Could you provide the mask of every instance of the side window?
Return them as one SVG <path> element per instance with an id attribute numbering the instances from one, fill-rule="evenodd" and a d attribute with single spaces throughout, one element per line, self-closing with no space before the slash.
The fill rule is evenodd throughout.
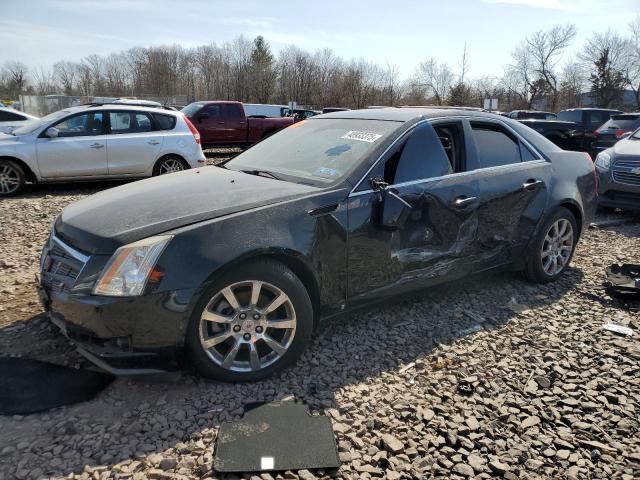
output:
<path id="1" fill-rule="evenodd" d="M 209 115 L 210 119 L 212 119 L 217 118 L 222 116 L 221 107 L 221 105 L 217 105 L 213 104 L 215 105 L 209 105 L 199 113 L 205 113 Z"/>
<path id="2" fill-rule="evenodd" d="M 394 184 L 437 177 L 449 174 L 453 172 L 452 166 L 440 140 L 431 125 L 429 123 L 416 127 L 400 145 L 385 164 L 385 181 Z"/>
<path id="3" fill-rule="evenodd" d="M 70 117 L 63 120 L 52 126 L 58 129 L 58 137 L 69 137 L 84 136 L 101 135 L 103 131 L 103 112 L 95 112 L 93 113 L 86 113 Z"/>
<path id="4" fill-rule="evenodd" d="M 471 125 L 478 155 L 478 159 L 480 168 L 486 168 L 507 165 L 521 162 L 521 157 L 519 143 L 509 135 L 500 127 L 494 124 L 472 123 Z"/>
<path id="5" fill-rule="evenodd" d="M 109 112 L 110 126 L 110 130 L 111 134 L 121 134 L 130 133 L 131 125 L 131 115 L 127 112 Z"/>
<path id="6" fill-rule="evenodd" d="M 176 117 L 171 115 L 157 114 L 153 114 L 154 121 L 158 130 L 170 130 L 174 128 L 176 124 Z"/>
<path id="7" fill-rule="evenodd" d="M 135 113 L 133 121 L 133 128 L 136 133 L 140 133 L 149 132 L 153 130 L 153 125 L 150 116 L 145 113 Z"/>
<path id="8" fill-rule="evenodd" d="M 610 112 L 604 111 L 590 111 L 588 119 L 588 128 L 591 130 L 596 130 L 610 118 Z"/>
<path id="9" fill-rule="evenodd" d="M 519 145 L 520 145 L 521 161 L 524 162 L 538 160 L 539 158 L 531 152 L 528 147 L 526 147 L 521 141 Z"/>
<path id="10" fill-rule="evenodd" d="M 225 107 L 225 117 L 229 119 L 239 119 L 243 116 L 241 111 L 239 105 L 233 104 L 227 104 Z"/>
<path id="11" fill-rule="evenodd" d="M 23 121 L 26 119 L 25 118 L 18 114 L 12 113 L 14 112 L 5 111 L 4 109 L 0 109 L 0 121 Z"/>

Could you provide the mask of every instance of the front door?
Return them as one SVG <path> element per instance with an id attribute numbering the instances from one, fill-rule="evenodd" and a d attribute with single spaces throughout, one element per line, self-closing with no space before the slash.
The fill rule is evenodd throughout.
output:
<path id="1" fill-rule="evenodd" d="M 225 132 L 226 143 L 233 144 L 243 144 L 247 142 L 247 133 L 248 129 L 247 124 L 247 120 L 241 106 L 238 104 L 224 104 Z"/>
<path id="2" fill-rule="evenodd" d="M 58 131 L 58 136 L 54 138 L 49 138 L 43 135 L 38 138 L 36 143 L 38 166 L 43 178 L 95 176 L 107 175 L 107 167 L 106 137 L 104 127 L 104 112 L 86 112 L 65 118 L 53 125 Z"/>
<path id="3" fill-rule="evenodd" d="M 478 186 L 475 172 L 456 171 L 454 157 L 446 152 L 444 147 L 460 150 L 457 145 L 451 145 L 452 138 L 441 139 L 430 123 L 423 123 L 410 130 L 371 172 L 365 180 L 368 184 L 352 193 L 348 201 L 349 228 L 348 249 L 348 298 L 351 305 L 374 298 L 381 298 L 464 275 L 471 270 L 477 249 L 476 243 L 478 226 L 477 209 Z M 461 135 L 452 141 L 463 142 Z"/>
<path id="4" fill-rule="evenodd" d="M 108 173 L 112 175 L 141 174 L 151 170 L 162 146 L 163 138 L 160 131 L 155 131 L 153 121 L 150 115 L 144 112 L 112 111 L 109 115 L 109 128 L 107 138 L 107 151 Z"/>

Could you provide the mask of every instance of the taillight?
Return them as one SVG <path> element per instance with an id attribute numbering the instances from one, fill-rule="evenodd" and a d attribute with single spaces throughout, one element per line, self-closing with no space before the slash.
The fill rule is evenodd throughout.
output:
<path id="1" fill-rule="evenodd" d="M 615 133 L 616 138 L 619 138 L 626 133 L 626 131 L 621 129 L 615 130 Z"/>
<path id="2" fill-rule="evenodd" d="M 188 117 L 184 116 L 184 119 L 191 133 L 192 133 L 197 144 L 201 144 L 201 138 L 200 134 L 196 128 L 193 124 L 189 119 Z"/>

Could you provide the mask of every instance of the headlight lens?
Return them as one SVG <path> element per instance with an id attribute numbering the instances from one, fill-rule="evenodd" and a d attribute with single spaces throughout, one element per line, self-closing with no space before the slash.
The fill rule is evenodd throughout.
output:
<path id="1" fill-rule="evenodd" d="M 595 162 L 596 166 L 603 170 L 607 170 L 610 168 L 611 162 L 611 158 L 610 154 L 605 151 L 603 151 L 598 154 Z"/>
<path id="2" fill-rule="evenodd" d="M 113 255 L 103 270 L 93 290 L 93 294 L 109 296 L 134 296 L 142 294 L 159 257 L 173 236 L 154 236 L 119 248 Z"/>

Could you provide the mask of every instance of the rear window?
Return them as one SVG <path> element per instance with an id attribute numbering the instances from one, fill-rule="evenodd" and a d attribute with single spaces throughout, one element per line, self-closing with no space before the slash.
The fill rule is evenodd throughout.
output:
<path id="1" fill-rule="evenodd" d="M 170 130 L 174 128 L 176 124 L 176 117 L 171 115 L 157 114 L 153 114 L 153 116 L 157 130 Z"/>
<path id="2" fill-rule="evenodd" d="M 563 121 L 574 122 L 578 123 L 582 122 L 582 112 L 580 111 L 562 111 L 558 113 L 557 118 L 558 120 Z"/>
<path id="3" fill-rule="evenodd" d="M 497 125 L 472 123 L 472 127 L 481 169 L 512 164 L 521 162 L 520 145 Z"/>
<path id="4" fill-rule="evenodd" d="M 0 109 L 0 121 L 24 121 L 26 118 L 18 114 Z"/>
<path id="5" fill-rule="evenodd" d="M 633 130 L 640 127 L 640 114 L 623 114 L 621 115 L 614 115 L 605 123 L 599 129 L 610 129 Z"/>

